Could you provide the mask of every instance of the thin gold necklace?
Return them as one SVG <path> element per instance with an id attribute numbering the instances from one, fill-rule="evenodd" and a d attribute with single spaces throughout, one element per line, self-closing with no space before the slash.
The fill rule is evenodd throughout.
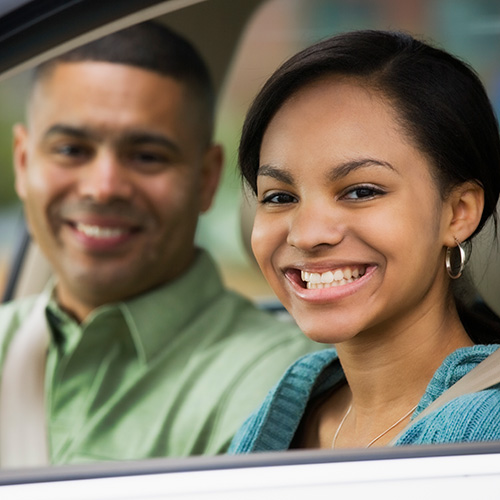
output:
<path id="1" fill-rule="evenodd" d="M 369 442 L 366 448 L 372 447 L 372 445 L 400 423 L 414 412 L 418 405 L 418 403 L 400 418 L 385 430 Z M 351 404 L 344 415 L 338 427 L 332 440 L 331 449 L 335 448 L 336 441 L 346 419 L 350 413 L 352 408 L 352 404 Z"/>

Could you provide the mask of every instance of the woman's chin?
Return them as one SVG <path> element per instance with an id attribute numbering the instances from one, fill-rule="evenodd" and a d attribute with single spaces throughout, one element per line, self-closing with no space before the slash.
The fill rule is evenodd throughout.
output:
<path id="1" fill-rule="evenodd" d="M 354 337 L 357 333 L 348 330 L 330 326 L 325 329 L 325 325 L 302 325 L 298 321 L 298 326 L 309 339 L 316 342 L 326 344 L 336 344 L 344 342 Z"/>

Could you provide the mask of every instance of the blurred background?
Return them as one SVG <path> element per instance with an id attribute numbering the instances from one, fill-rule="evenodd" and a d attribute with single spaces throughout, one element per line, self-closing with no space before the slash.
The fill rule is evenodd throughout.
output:
<path id="1" fill-rule="evenodd" d="M 238 140 L 245 112 L 253 97 L 266 79 L 278 65 L 299 50 L 318 40 L 338 32 L 364 28 L 405 30 L 442 47 L 469 63 L 476 69 L 487 89 L 498 115 L 500 111 L 500 0 L 267 0 L 255 11 L 240 40 L 228 74 L 223 83 L 218 103 L 216 140 L 224 145 L 226 153 L 225 173 L 214 207 L 202 218 L 198 233 L 199 244 L 211 250 L 221 266 L 226 284 L 246 295 L 259 300 L 273 299 L 272 293 L 265 283 L 244 244 L 241 232 L 240 207 L 244 198 L 241 181 L 236 166 Z M 29 73 L 23 73 L 0 83 L 0 292 L 3 288 L 19 237 L 17 233 L 22 216 L 22 210 L 15 194 L 11 156 L 12 126 L 16 121 L 22 121 L 30 77 Z M 214 34 L 230 27 L 213 25 Z M 167 22 L 175 30 L 175 19 L 170 23 L 166 17 Z M 199 19 L 200 24 L 207 19 Z"/>

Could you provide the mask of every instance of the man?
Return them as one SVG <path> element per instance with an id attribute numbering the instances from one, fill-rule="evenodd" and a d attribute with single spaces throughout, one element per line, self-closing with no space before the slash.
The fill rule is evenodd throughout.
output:
<path id="1" fill-rule="evenodd" d="M 22 200 L 31 234 L 54 267 L 55 281 L 40 298 L 14 302 L 0 308 L 3 375 L 2 409 L 10 414 L 3 419 L 2 465 L 40 464 L 44 459 L 31 459 L 20 443 L 30 430 L 21 431 L 16 442 L 10 428 L 18 426 L 20 418 L 7 398 L 22 393 L 26 404 L 35 399 L 16 386 L 35 361 L 12 361 L 17 351 L 21 359 L 39 341 L 18 341 L 26 332 L 28 320 L 49 330 L 48 350 L 42 349 L 41 376 L 33 375 L 32 380 L 45 380 L 40 392 L 45 414 L 42 443 L 51 463 L 224 453 L 234 433 L 292 360 L 315 348 L 293 327 L 275 320 L 241 297 L 224 289 L 211 257 L 193 244 L 198 216 L 210 207 L 219 179 L 222 162 L 222 150 L 212 142 L 213 114 L 213 89 L 205 66 L 189 43 L 159 25 L 144 23 L 77 49 L 37 68 L 28 108 L 27 126 L 14 126 L 14 156 L 17 192 Z M 41 320 L 33 321 L 37 306 L 42 311 Z M 23 420 L 36 411 L 24 411 Z M 21 365 L 19 376 L 10 372 Z M 26 447 L 35 448 L 33 436 Z"/>

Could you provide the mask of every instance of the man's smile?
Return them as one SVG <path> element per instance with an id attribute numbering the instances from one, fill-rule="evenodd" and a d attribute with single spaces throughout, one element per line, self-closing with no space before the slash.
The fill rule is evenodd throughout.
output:
<path id="1" fill-rule="evenodd" d="M 132 230 L 132 228 L 120 227 L 105 227 L 97 225 L 92 225 L 80 223 L 76 223 L 75 226 L 76 230 L 90 237 L 98 239 L 107 239 L 116 238 L 123 235 L 130 233 Z"/>
<path id="2" fill-rule="evenodd" d="M 70 229 L 76 240 L 80 249 L 86 253 L 89 252 L 114 252 L 118 250 L 124 250 L 123 245 L 129 243 L 133 237 L 141 232 L 142 226 L 127 220 L 122 221 L 115 217 L 113 219 L 109 218 L 101 221 L 96 220 L 88 221 L 65 220 L 64 225 Z"/>

